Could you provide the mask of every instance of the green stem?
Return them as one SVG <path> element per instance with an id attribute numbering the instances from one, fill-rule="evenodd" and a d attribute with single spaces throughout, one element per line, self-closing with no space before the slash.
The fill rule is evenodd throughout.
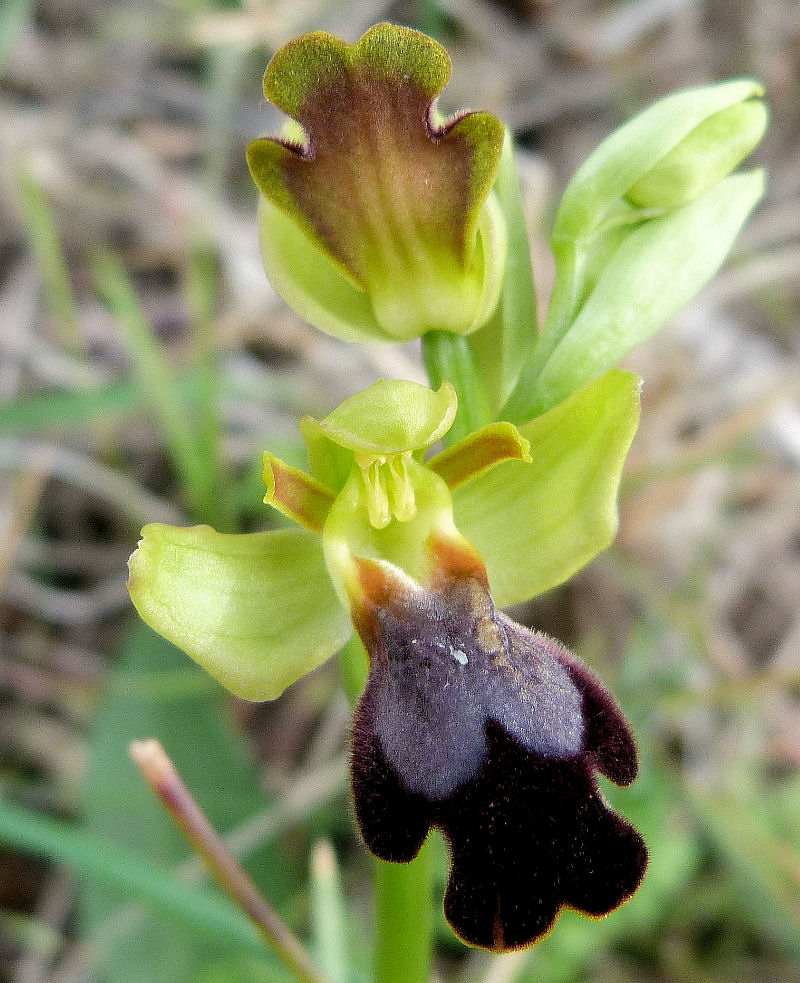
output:
<path id="1" fill-rule="evenodd" d="M 425 368 L 432 386 L 437 388 L 446 380 L 452 384 L 458 397 L 458 411 L 453 425 L 443 442 L 448 446 L 467 436 L 493 420 L 488 397 L 475 353 L 465 337 L 444 331 L 431 331 L 422 336 L 422 352 Z"/>
<path id="2" fill-rule="evenodd" d="M 431 970 L 433 935 L 432 880 L 432 850 L 430 839 L 423 847 L 416 859 L 408 864 L 391 864 L 377 861 L 374 876 L 375 900 L 375 983 L 429 983 Z"/>

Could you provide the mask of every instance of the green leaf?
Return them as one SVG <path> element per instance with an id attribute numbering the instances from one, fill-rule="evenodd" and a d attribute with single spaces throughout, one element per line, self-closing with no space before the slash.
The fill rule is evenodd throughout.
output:
<path id="1" fill-rule="evenodd" d="M 105 983 L 194 983 L 210 966 L 231 964 L 238 958 L 261 954 L 252 964 L 269 970 L 269 980 L 292 980 L 266 948 L 246 918 L 214 888 L 183 885 L 174 869 L 191 855 L 190 847 L 139 774 L 128 755 L 128 745 L 133 739 L 156 738 L 161 741 L 211 822 L 224 834 L 270 807 L 271 798 L 260 789 L 257 765 L 240 735 L 235 732 L 223 691 L 202 671 L 190 663 L 178 649 L 141 624 L 124 643 L 95 716 L 88 740 L 87 770 L 82 797 L 84 835 L 137 858 L 135 871 L 155 870 L 164 882 L 163 896 L 176 906 L 152 909 L 161 896 L 109 879 L 99 883 L 94 876 L 96 864 L 89 861 L 80 896 L 81 921 L 85 939 L 96 955 Z M 298 873 L 274 843 L 249 853 L 244 864 L 271 901 L 280 907 L 289 898 L 294 878 Z M 179 918 L 181 906 L 196 916 L 192 922 Z M 130 905 L 144 902 L 146 914 L 138 915 Z M 248 979 L 263 980 L 263 975 L 255 971 Z M 207 925 L 199 919 L 204 911 L 208 908 Z"/>
<path id="2" fill-rule="evenodd" d="M 616 363 L 626 354 L 661 328 L 708 282 L 722 264 L 747 217 L 763 193 L 763 173 L 759 171 L 730 176 L 695 201 L 671 213 L 645 223 L 625 237 L 605 267 L 594 288 L 573 323 L 542 368 L 534 384 L 524 392 L 515 393 L 515 409 L 523 402 L 530 416 L 545 411 Z"/>
<path id="3" fill-rule="evenodd" d="M 472 542 L 484 558 L 493 595 L 500 607 L 522 602 L 564 581 L 612 541 L 617 522 L 616 494 L 624 461 L 639 420 L 639 379 L 630 373 L 615 369 L 588 385 L 544 415 L 518 429 L 529 440 L 532 463 L 505 461 L 453 491 L 454 516 L 458 530 Z"/>
<path id="4" fill-rule="evenodd" d="M 103 888 L 103 903 L 97 906 L 97 926 L 104 930 L 104 945 L 109 947 L 129 931 L 142 929 L 143 916 L 137 917 L 139 903 L 155 912 L 161 921 L 166 920 L 173 931 L 186 931 L 219 947 L 232 946 L 244 951 L 259 953 L 264 951 L 264 944 L 253 925 L 232 904 L 212 889 L 198 888 L 181 883 L 160 865 L 146 859 L 144 853 L 136 853 L 103 840 L 90 830 L 33 811 L 9 802 L 0 801 L 0 843 L 25 853 L 65 865 L 86 879 L 89 886 L 84 888 L 82 899 Z M 112 898 L 130 898 L 131 903 L 125 925 L 113 925 L 114 914 L 109 908 Z M 107 959 L 108 951 L 94 951 L 95 960 Z M 136 941 L 142 956 L 147 942 L 137 936 Z M 130 976 L 120 978 L 128 981 L 139 976 L 135 968 Z M 118 801 L 127 805 L 127 797 L 118 797 Z M 135 809 L 128 812 L 130 823 Z"/>
<path id="5" fill-rule="evenodd" d="M 521 368 L 530 356 L 537 339 L 537 320 L 536 297 L 528 236 L 511 132 L 507 129 L 501 159 L 493 190 L 505 218 L 507 245 L 505 270 L 499 303 L 492 317 L 481 329 L 468 336 L 468 343 L 475 353 L 480 368 L 481 376 L 493 409 L 496 414 L 514 388 Z"/>
<path id="6" fill-rule="evenodd" d="M 187 528 L 150 524 L 143 529 L 139 547 L 130 560 L 129 592 L 142 620 L 182 649 L 234 694 L 253 700 L 275 699 L 292 683 L 321 664 L 342 646 L 352 632 L 348 616 L 338 601 L 324 564 L 320 538 L 304 530 L 281 530 L 244 535 L 219 534 L 206 525 Z"/>

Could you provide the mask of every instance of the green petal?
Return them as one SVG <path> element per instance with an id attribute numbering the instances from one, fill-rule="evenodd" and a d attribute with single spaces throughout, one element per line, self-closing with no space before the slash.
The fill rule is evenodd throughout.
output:
<path id="1" fill-rule="evenodd" d="M 335 497 L 333 492 L 305 472 L 286 464 L 270 452 L 266 451 L 263 455 L 263 468 L 262 475 L 266 488 L 264 502 L 270 505 L 287 517 L 314 533 L 321 533 L 329 511 Z"/>
<path id="2" fill-rule="evenodd" d="M 356 453 L 370 455 L 389 455 L 424 449 L 438 440 L 450 429 L 457 409 L 457 400 L 452 386 L 445 381 L 437 392 L 415 382 L 403 380 L 380 380 L 346 400 L 319 424 L 320 429 L 332 443 Z"/>
<path id="3" fill-rule="evenodd" d="M 714 275 L 722 263 L 749 214 L 763 194 L 764 181 L 762 171 L 730 175 L 697 200 L 662 217 L 649 221 L 627 235 L 607 262 L 595 286 L 572 325 L 550 355 L 534 384 L 523 394 L 530 414 L 544 411 L 611 366 L 669 321 Z"/>
<path id="4" fill-rule="evenodd" d="M 639 379 L 630 373 L 614 369 L 580 390 L 562 404 L 518 429 L 530 442 L 531 462 L 505 461 L 452 492 L 456 527 L 483 555 L 494 599 L 501 607 L 525 601 L 566 580 L 612 541 L 617 525 L 616 499 L 621 470 L 639 418 Z"/>
<path id="5" fill-rule="evenodd" d="M 247 700 L 276 699 L 289 685 L 325 661 L 343 645 L 351 633 L 350 620 L 338 600 L 325 567 L 320 538 L 302 530 L 273 531 L 246 535 L 223 535 L 206 526 L 184 528 L 151 523 L 144 528 L 139 546 L 129 561 L 131 598 L 143 620 L 190 656 L 233 693 Z"/>
<path id="6" fill-rule="evenodd" d="M 295 223 L 300 231 L 328 254 L 352 285 L 367 292 L 383 334 L 407 340 L 435 327 L 464 333 L 476 327 L 475 319 L 496 296 L 497 266 L 504 258 L 504 248 L 496 247 L 484 231 L 482 248 L 476 248 L 478 224 L 497 169 L 503 137 L 503 126 L 488 113 L 469 113 L 438 126 L 431 105 L 451 74 L 446 51 L 422 33 L 385 23 L 372 28 L 353 46 L 321 31 L 301 37 L 277 52 L 263 79 L 265 96 L 299 123 L 306 137 L 302 144 L 267 137 L 255 141 L 247 148 L 250 171 L 263 196 Z"/>

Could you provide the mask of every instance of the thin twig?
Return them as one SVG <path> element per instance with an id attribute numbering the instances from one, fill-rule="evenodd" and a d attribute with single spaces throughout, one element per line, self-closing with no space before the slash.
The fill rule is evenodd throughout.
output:
<path id="1" fill-rule="evenodd" d="M 137 766 L 196 852 L 202 857 L 220 886 L 239 906 L 254 923 L 274 952 L 302 983 L 327 983 L 326 978 L 316 966 L 302 944 L 263 897 L 253 882 L 229 850 L 194 799 L 159 742 L 154 739 L 131 743 L 130 753 Z"/>

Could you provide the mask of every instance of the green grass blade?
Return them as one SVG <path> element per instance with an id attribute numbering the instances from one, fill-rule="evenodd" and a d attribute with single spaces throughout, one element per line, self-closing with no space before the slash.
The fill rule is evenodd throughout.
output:
<path id="1" fill-rule="evenodd" d="M 0 801 L 0 840 L 7 846 L 64 864 L 87 878 L 141 901 L 163 916 L 253 953 L 264 953 L 265 947 L 251 923 L 229 903 L 205 890 L 188 887 L 141 858 L 116 848 L 110 849 L 74 826 L 44 817 L 18 806 Z"/>
<path id="2" fill-rule="evenodd" d="M 209 242 L 199 237 L 190 248 L 186 284 L 187 301 L 192 325 L 193 358 L 196 393 L 192 401 L 198 451 L 205 460 L 211 494 L 214 501 L 216 517 L 215 526 L 220 531 L 233 531 L 232 507 L 225 478 L 222 448 L 223 427 L 220 414 L 219 397 L 222 385 L 216 344 L 217 276 L 215 257 Z"/>
<path id="3" fill-rule="evenodd" d="M 331 983 L 347 983 L 350 973 L 348 954 L 348 937 L 347 914 L 336 856 L 330 843 L 326 841 L 319 841 L 312 854 L 310 888 L 312 919 L 312 948 L 316 960 Z"/>
<path id="4" fill-rule="evenodd" d="M 21 166 L 17 168 L 17 184 L 22 215 L 30 247 L 39 267 L 49 310 L 59 329 L 63 343 L 74 352 L 80 351 L 81 347 L 78 319 L 78 305 L 69 279 L 67 265 L 60 237 L 47 195 L 28 166 Z"/>
<path id="5" fill-rule="evenodd" d="M 34 5 L 33 0 L 6 0 L 0 11 L 0 79 L 2 79 L 8 57 L 20 31 L 31 15 Z"/>
<path id="6" fill-rule="evenodd" d="M 138 381 L 148 399 L 152 411 L 159 425 L 186 497 L 197 521 L 213 523 L 216 515 L 213 478 L 197 437 L 197 430 L 177 389 L 162 346 L 154 334 L 124 267 L 118 258 L 106 250 L 94 255 L 93 272 L 98 291 L 103 301 L 117 318 L 123 333 Z"/>

